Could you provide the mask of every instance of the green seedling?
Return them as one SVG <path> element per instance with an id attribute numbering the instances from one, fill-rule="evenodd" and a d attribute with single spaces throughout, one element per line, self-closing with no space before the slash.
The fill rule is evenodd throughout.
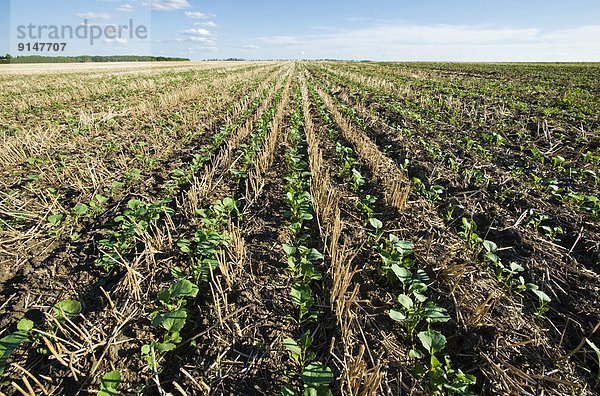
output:
<path id="1" fill-rule="evenodd" d="M 17 331 L 14 332 L 0 339 L 0 377 L 4 373 L 10 354 L 14 351 L 21 345 L 30 341 L 30 337 L 29 333 L 34 327 L 34 322 L 25 318 L 19 321 L 17 325 Z"/>
<path id="2" fill-rule="evenodd" d="M 564 231 L 562 227 L 558 226 L 553 227 L 544 225 L 540 227 L 546 237 L 553 241 L 561 241 L 561 237 L 564 235 Z"/>
<path id="3" fill-rule="evenodd" d="M 119 227 L 115 230 L 107 230 L 108 238 L 100 240 L 99 243 L 102 253 L 96 261 L 96 265 L 108 272 L 112 271 L 121 261 L 124 255 L 129 253 L 135 246 L 138 240 L 143 240 L 152 225 L 156 225 L 162 217 L 171 215 L 175 212 L 167 206 L 171 201 L 167 199 L 152 203 L 146 203 L 137 199 L 133 199 L 128 202 L 127 207 L 121 215 L 114 218 L 114 225 Z"/>
<path id="4" fill-rule="evenodd" d="M 66 300 L 58 303 L 53 306 L 53 310 L 59 321 L 63 322 L 64 321 L 70 320 L 74 318 L 82 312 L 82 306 L 80 302 L 73 300 Z"/>
<path id="5" fill-rule="evenodd" d="M 285 244 L 284 243 L 283 249 L 287 255 L 288 263 L 288 268 L 294 278 L 306 283 L 315 280 L 321 279 L 322 275 L 316 268 L 315 263 L 323 259 L 323 255 L 318 250 L 301 245 L 297 247 Z"/>
<path id="6" fill-rule="evenodd" d="M 292 285 L 291 294 L 291 300 L 294 305 L 298 306 L 298 317 L 297 322 L 302 323 L 307 320 L 312 320 L 316 319 L 316 313 L 311 314 L 310 311 L 315 302 L 312 291 L 309 284 L 304 283 L 300 282 L 296 282 Z"/>
<path id="7" fill-rule="evenodd" d="M 474 253 L 478 254 L 481 249 L 480 245 L 484 242 L 478 235 L 477 232 L 477 226 L 475 222 L 467 218 L 463 217 L 462 220 L 462 231 L 459 232 L 459 236 L 466 242 L 469 247 Z"/>
<path id="8" fill-rule="evenodd" d="M 410 163 L 409 159 L 405 158 L 402 163 L 398 164 L 399 169 L 405 173 L 408 173 L 408 171 L 410 168 Z"/>
<path id="9" fill-rule="evenodd" d="M 498 281 L 505 282 L 515 285 L 519 288 L 520 283 L 518 284 L 514 284 L 514 277 L 525 270 L 519 263 L 511 262 L 507 268 L 498 255 L 498 247 L 494 242 L 486 240 L 482 245 L 485 251 L 484 260 L 491 265 Z"/>
<path id="10" fill-rule="evenodd" d="M 331 368 L 319 362 L 314 362 L 306 366 L 302 372 L 301 377 L 304 384 L 304 396 L 329 396 L 333 395 L 329 387 L 334 378 Z"/>
<path id="11" fill-rule="evenodd" d="M 381 237 L 383 233 L 383 222 L 380 220 L 374 217 L 369 217 L 368 220 L 369 225 L 376 231 L 371 235 L 374 241 L 378 241 Z"/>
<path id="12" fill-rule="evenodd" d="M 552 157 L 552 166 L 556 169 L 560 171 L 564 171 L 565 169 L 564 164 L 565 166 L 566 161 L 567 160 L 563 157 L 559 155 L 558 156 Z"/>
<path id="13" fill-rule="evenodd" d="M 224 249 L 229 246 L 230 241 L 230 237 L 227 231 L 223 230 L 230 219 L 233 213 L 239 213 L 236 201 L 231 198 L 225 198 L 216 202 L 207 209 L 198 210 L 196 214 L 201 218 L 202 223 L 202 227 L 196 231 L 193 238 L 179 240 L 178 245 L 182 252 L 189 256 L 192 262 L 193 276 L 196 282 L 208 280 L 212 272 L 217 268 L 219 257 L 224 253 Z"/>
<path id="14" fill-rule="evenodd" d="M 153 341 L 149 344 L 143 345 L 141 351 L 143 359 L 147 362 L 148 366 L 153 372 L 157 372 L 160 366 L 159 362 L 162 355 L 167 352 L 173 350 L 182 340 L 180 333 L 185 325 L 187 318 L 187 311 L 184 306 L 187 300 L 196 297 L 199 291 L 198 286 L 185 279 L 181 279 L 172 285 L 170 288 L 161 290 L 158 295 L 158 301 L 161 305 L 161 309 L 154 310 L 150 316 L 153 326 L 162 327 L 166 332 L 161 342 Z"/>
<path id="15" fill-rule="evenodd" d="M 120 395 L 119 388 L 121 384 L 121 375 L 119 371 L 112 371 L 105 374 L 101 380 L 100 385 L 100 389 L 97 396 L 116 396 Z"/>
<path id="16" fill-rule="evenodd" d="M 408 332 L 409 336 L 412 338 L 417 327 L 424 319 L 428 324 L 437 323 L 444 323 L 450 320 L 446 309 L 440 307 L 431 301 L 427 301 L 427 297 L 419 292 L 414 291 L 411 295 L 402 294 L 398 296 L 397 300 L 401 307 L 400 309 L 392 309 L 389 314 L 390 318 L 396 321 L 403 323 Z"/>
<path id="17" fill-rule="evenodd" d="M 253 164 L 255 156 L 260 150 L 269 130 L 271 121 L 275 114 L 277 106 L 281 100 L 282 94 L 282 90 L 280 90 L 275 99 L 263 114 L 258 122 L 252 135 L 250 143 L 240 145 L 238 152 L 238 157 L 241 159 L 239 168 L 231 169 L 230 171 L 234 176 L 238 182 L 247 177 L 249 171 Z"/>
<path id="18" fill-rule="evenodd" d="M 352 171 L 352 189 L 354 192 L 358 192 L 365 184 L 365 180 L 361 173 L 357 170 L 353 168 Z"/>
<path id="19" fill-rule="evenodd" d="M 38 157 L 33 156 L 27 158 L 26 161 L 29 168 L 34 168 L 32 167 L 38 166 L 43 164 L 43 160 L 42 159 Z"/>
<path id="20" fill-rule="evenodd" d="M 446 210 L 445 217 L 444 215 L 446 222 L 450 223 L 454 221 L 455 219 L 455 214 L 457 210 L 462 211 L 464 210 L 464 206 L 462 205 L 449 204 Z"/>
<path id="21" fill-rule="evenodd" d="M 66 217 L 62 214 L 55 214 L 53 215 L 49 215 L 47 218 L 48 223 L 50 224 L 51 228 L 50 232 L 53 234 L 56 239 L 60 239 L 63 228 L 61 226 L 65 218 Z"/>
<path id="22" fill-rule="evenodd" d="M 442 186 L 437 185 L 433 185 L 428 189 L 422 181 L 418 178 L 415 177 L 411 180 L 413 181 L 413 185 L 416 191 L 421 195 L 433 202 L 439 201 L 445 190 Z"/>
<path id="23" fill-rule="evenodd" d="M 549 303 L 552 301 L 550 297 L 540 289 L 537 285 L 530 283 L 526 285 L 526 290 L 531 291 L 538 299 L 537 314 L 541 316 L 545 314 L 549 309 Z"/>
<path id="24" fill-rule="evenodd" d="M 389 275 L 391 275 L 391 271 L 394 264 L 404 268 L 410 268 L 414 265 L 411 256 L 413 252 L 414 245 L 409 241 L 400 240 L 395 234 L 389 234 L 387 239 L 383 239 L 381 244 L 377 247 L 377 251 L 383 263 L 382 270 Z"/>
<path id="25" fill-rule="evenodd" d="M 352 148 L 344 146 L 341 142 L 336 142 L 335 148 L 336 154 L 337 154 L 341 164 L 343 174 L 348 174 L 357 164 Z"/>
<path id="26" fill-rule="evenodd" d="M 550 219 L 549 215 L 541 214 L 534 209 L 530 209 L 529 211 L 529 215 L 530 217 L 527 223 L 527 225 L 531 225 L 534 229 L 538 229 L 541 225 L 541 223 Z"/>
<path id="27" fill-rule="evenodd" d="M 464 184 L 471 186 L 471 185 L 478 186 L 484 188 L 488 187 L 490 183 L 490 179 L 483 170 L 474 168 L 469 168 L 464 171 Z"/>
<path id="28" fill-rule="evenodd" d="M 443 364 L 434 354 L 442 351 L 445 347 L 446 343 L 446 339 L 440 332 L 433 330 L 428 330 L 417 334 L 423 348 L 427 351 L 430 357 L 429 366 L 428 379 L 430 391 L 432 395 L 440 396 L 453 395 L 474 395 L 469 388 L 476 383 L 476 378 L 472 375 L 465 374 L 460 370 L 453 370 L 450 359 L 445 355 Z"/>
<path id="29" fill-rule="evenodd" d="M 78 203 L 73 209 L 73 212 L 76 216 L 81 217 L 87 215 L 90 209 L 87 205 L 82 203 Z"/>
<path id="30" fill-rule="evenodd" d="M 133 169 L 128 169 L 125 174 L 125 177 L 128 182 L 141 178 L 141 170 L 136 168 L 131 168 Z"/>
<path id="31" fill-rule="evenodd" d="M 100 194 L 96 194 L 93 199 L 89 202 L 89 207 L 93 212 L 98 213 L 102 213 L 104 210 L 104 205 L 108 202 L 109 198 L 105 196 Z"/>
<path id="32" fill-rule="evenodd" d="M 377 201 L 377 197 L 372 195 L 366 195 L 358 201 L 356 205 L 359 210 L 368 218 L 374 217 L 376 215 L 374 206 Z"/>
<path id="33" fill-rule="evenodd" d="M 58 227 L 63 220 L 64 219 L 64 215 L 60 214 L 55 214 L 57 215 L 52 215 L 48 216 L 48 222 L 54 227 Z"/>
<path id="34" fill-rule="evenodd" d="M 491 133 L 489 141 L 496 146 L 502 146 L 504 143 L 506 139 L 500 134 L 496 132 L 493 132 Z"/>
<path id="35" fill-rule="evenodd" d="M 316 357 L 315 353 L 310 351 L 313 341 L 313 337 L 309 330 L 302 334 L 302 335 L 298 341 L 293 340 L 292 338 L 288 338 L 284 339 L 283 344 L 285 348 L 286 348 L 291 359 L 295 362 L 301 367 L 305 367 L 309 363 L 313 361 Z"/>
<path id="36" fill-rule="evenodd" d="M 223 254 L 225 247 L 229 246 L 230 239 L 228 233 L 225 232 L 211 231 L 203 229 L 199 229 L 191 240 L 181 240 L 177 242 L 178 246 L 182 252 L 189 256 L 192 262 L 191 266 L 193 273 L 193 277 L 196 282 L 202 281 L 207 282 L 211 274 L 218 266 L 219 261 L 219 256 Z"/>
<path id="37" fill-rule="evenodd" d="M 458 173 L 460 170 L 460 166 L 457 160 L 453 157 L 449 157 L 448 162 L 449 160 L 449 166 L 452 171 Z"/>

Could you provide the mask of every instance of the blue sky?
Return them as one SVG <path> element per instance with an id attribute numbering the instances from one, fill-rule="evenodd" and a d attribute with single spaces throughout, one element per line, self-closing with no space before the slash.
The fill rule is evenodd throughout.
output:
<path id="1" fill-rule="evenodd" d="M 17 25 L 60 25 L 80 26 L 86 18 L 89 27 L 94 26 L 104 29 L 108 26 L 126 24 L 132 19 L 135 26 L 148 26 L 151 34 L 142 40 L 133 37 L 100 38 L 91 46 L 88 40 L 61 40 L 67 43 L 65 55 L 98 54 L 126 54 L 180 56 L 198 59 L 239 57 L 250 59 L 274 59 L 325 58 L 391 60 L 500 61 L 600 61 L 600 0 L 505 0 L 501 1 L 449 0 L 369 0 L 306 0 L 295 2 L 267 0 L 242 1 L 224 0 L 0 0 L 0 52 L 18 55 L 17 44 L 40 40 L 17 38 Z"/>

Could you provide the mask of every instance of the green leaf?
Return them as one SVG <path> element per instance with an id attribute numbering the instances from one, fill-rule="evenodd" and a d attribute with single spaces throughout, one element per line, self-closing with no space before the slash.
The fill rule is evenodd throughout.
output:
<path id="1" fill-rule="evenodd" d="M 310 213 L 306 212 L 302 212 L 300 215 L 300 217 L 302 220 L 309 221 L 313 219 L 313 215 Z"/>
<path id="2" fill-rule="evenodd" d="M 59 319 L 60 320 L 70 319 L 78 315 L 82 311 L 82 306 L 80 302 L 73 300 L 66 300 L 58 303 L 53 306 L 53 310 Z"/>
<path id="3" fill-rule="evenodd" d="M 304 383 L 308 386 L 316 387 L 327 386 L 333 381 L 333 375 L 332 371 L 329 367 L 318 362 L 316 362 L 308 365 L 303 371 L 301 375 Z"/>
<path id="4" fill-rule="evenodd" d="M 294 246 L 286 244 L 283 244 L 283 249 L 285 253 L 289 256 L 291 256 L 295 254 L 297 250 L 298 249 Z"/>
<path id="5" fill-rule="evenodd" d="M 191 241 L 184 239 L 177 241 L 177 245 L 183 253 L 191 253 Z"/>
<path id="6" fill-rule="evenodd" d="M 179 309 L 169 312 L 162 314 L 156 316 L 152 322 L 153 326 L 161 326 L 169 332 L 179 332 L 184 326 L 186 322 L 187 316 L 187 310 L 184 308 L 179 308 Z"/>
<path id="7" fill-rule="evenodd" d="M 74 213 L 78 215 L 79 216 L 83 216 L 87 214 L 89 210 L 89 208 L 86 204 L 80 203 L 74 207 Z"/>
<path id="8" fill-rule="evenodd" d="M 428 297 L 418 292 L 414 291 L 413 291 L 412 295 L 416 301 L 417 299 L 417 301 L 422 303 L 426 301 L 427 301 Z"/>
<path id="9" fill-rule="evenodd" d="M 315 261 L 323 259 L 323 255 L 317 250 L 313 248 L 312 248 L 308 250 L 307 256 L 306 256 L 308 260 L 313 261 Z"/>
<path id="10" fill-rule="evenodd" d="M 393 248 L 404 256 L 407 256 L 413 253 L 414 245 L 411 241 L 402 240 L 397 236 L 393 234 L 389 234 L 389 239 L 390 243 L 395 247 Z"/>
<path id="11" fill-rule="evenodd" d="M 323 386 L 317 387 L 311 386 L 307 386 L 304 391 L 303 396 L 331 396 L 332 394 L 329 388 Z"/>
<path id="12" fill-rule="evenodd" d="M 48 222 L 54 226 L 56 226 L 61 223 L 64 217 L 62 214 L 55 214 L 57 215 L 52 215 L 48 216 Z"/>
<path id="13" fill-rule="evenodd" d="M 487 240 L 486 239 L 483 243 L 483 245 L 487 252 L 491 253 L 495 253 L 498 251 L 498 247 L 497 246 L 494 242 Z"/>
<path id="14" fill-rule="evenodd" d="M 535 294 L 541 302 L 547 303 L 551 302 L 551 299 L 546 293 L 539 289 L 540 288 L 536 285 L 530 283 L 526 285 L 527 289 Z"/>
<path id="15" fill-rule="evenodd" d="M 408 310 L 411 309 L 414 305 L 414 303 L 412 299 L 408 296 L 404 294 L 400 294 L 397 299 L 397 300 L 402 306 Z"/>
<path id="16" fill-rule="evenodd" d="M 468 219 L 464 217 L 462 219 L 462 223 L 465 230 L 471 230 L 472 226 L 471 222 Z"/>
<path id="17" fill-rule="evenodd" d="M 170 293 L 172 298 L 189 297 L 194 298 L 197 296 L 199 289 L 195 284 L 186 279 L 183 279 L 171 286 Z"/>
<path id="18" fill-rule="evenodd" d="M 299 306 L 306 306 L 306 307 L 310 306 L 314 303 L 314 299 L 312 293 L 312 291 L 308 285 L 300 283 L 297 283 L 292 286 L 291 295 L 292 303 Z"/>
<path id="19" fill-rule="evenodd" d="M 33 322 L 27 319 L 22 319 L 17 326 L 19 330 L 0 339 L 0 375 L 4 372 L 8 359 L 11 353 L 15 350 L 23 343 L 29 341 L 29 336 L 28 332 L 33 328 Z"/>
<path id="20" fill-rule="evenodd" d="M 450 319 L 446 309 L 442 308 L 438 306 L 432 302 L 428 302 L 425 306 L 425 310 L 426 320 L 430 323 L 444 323 L 449 321 Z"/>
<path id="21" fill-rule="evenodd" d="M 283 340 L 283 344 L 285 348 L 293 354 L 300 356 L 302 354 L 302 350 L 296 341 L 291 338 L 287 338 Z"/>
<path id="22" fill-rule="evenodd" d="M 34 328 L 34 322 L 26 318 L 23 318 L 18 322 L 17 327 L 18 330 L 24 332 L 28 332 L 32 329 Z"/>
<path id="23" fill-rule="evenodd" d="M 398 278 L 402 283 L 406 283 L 412 279 L 413 275 L 409 270 L 394 263 L 391 267 L 392 270 Z"/>
<path id="24" fill-rule="evenodd" d="M 446 343 L 446 339 L 444 335 L 438 331 L 427 330 L 429 331 L 419 332 L 418 337 L 422 344 L 425 349 L 432 355 L 440 351 L 445 347 Z"/>
<path id="25" fill-rule="evenodd" d="M 236 206 L 236 202 L 233 198 L 227 197 L 228 198 L 224 198 L 222 201 L 223 206 L 230 212 L 236 209 L 237 205 Z"/>
<path id="26" fill-rule="evenodd" d="M 406 315 L 402 312 L 400 310 L 392 309 L 391 311 L 390 309 L 389 315 L 392 320 L 400 322 L 406 320 Z"/>
<path id="27" fill-rule="evenodd" d="M 164 304 L 168 304 L 171 298 L 171 293 L 169 289 L 164 288 L 158 293 L 157 300 Z"/>
<path id="28" fill-rule="evenodd" d="M 115 396 L 119 394 L 118 389 L 121 383 L 121 376 L 120 372 L 116 371 L 111 371 L 104 375 L 101 381 L 100 386 L 100 392 L 97 394 L 100 396 Z"/>
<path id="29" fill-rule="evenodd" d="M 512 272 L 522 272 L 525 270 L 524 267 L 519 264 L 515 262 L 511 262 L 510 264 L 510 268 Z"/>
<path id="30" fill-rule="evenodd" d="M 370 225 L 377 230 L 379 230 L 383 228 L 383 224 L 381 220 L 377 219 L 378 218 L 370 217 L 369 220 Z"/>
<path id="31" fill-rule="evenodd" d="M 131 199 L 128 203 L 127 205 L 130 209 L 134 211 L 141 207 L 145 205 L 144 202 L 138 199 Z"/>
<path id="32" fill-rule="evenodd" d="M 312 344 L 313 340 L 313 336 L 311 334 L 310 330 L 308 330 L 302 334 L 299 340 L 300 344 L 304 349 L 308 349 Z"/>
<path id="33" fill-rule="evenodd" d="M 176 346 L 174 343 L 166 342 L 164 343 L 159 343 L 158 342 L 156 351 L 160 354 L 161 353 L 165 353 L 173 350 L 177 347 Z"/>
<path id="34" fill-rule="evenodd" d="M 297 394 L 292 387 L 285 385 L 283 387 L 282 385 L 281 392 L 282 396 L 297 396 Z"/>
<path id="35" fill-rule="evenodd" d="M 98 194 L 95 196 L 95 200 L 101 205 L 107 202 L 109 198 L 106 197 L 100 194 Z"/>

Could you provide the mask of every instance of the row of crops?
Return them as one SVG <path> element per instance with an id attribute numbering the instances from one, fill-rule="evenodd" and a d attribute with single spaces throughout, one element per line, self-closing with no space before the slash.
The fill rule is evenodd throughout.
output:
<path id="1" fill-rule="evenodd" d="M 396 64 L 313 62 L 259 62 L 191 68 L 175 66 L 137 73 L 105 70 L 91 74 L 29 75 L 29 85 L 20 87 L 16 77 L 0 77 L 4 100 L 0 114 L 4 147 L 0 156 L 0 392 L 7 394 L 220 394 L 344 395 L 595 394 L 600 382 L 599 175 L 598 68 L 593 66 Z"/>

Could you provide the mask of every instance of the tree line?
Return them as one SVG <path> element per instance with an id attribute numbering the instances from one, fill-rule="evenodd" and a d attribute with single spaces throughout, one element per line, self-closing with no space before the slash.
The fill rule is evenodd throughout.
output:
<path id="1" fill-rule="evenodd" d="M 150 62 L 173 61 L 191 61 L 187 58 L 175 58 L 167 57 L 145 56 L 124 55 L 106 56 L 40 56 L 36 55 L 12 57 L 9 53 L 4 56 L 0 56 L 0 64 L 17 63 L 78 63 L 101 62 Z"/>

